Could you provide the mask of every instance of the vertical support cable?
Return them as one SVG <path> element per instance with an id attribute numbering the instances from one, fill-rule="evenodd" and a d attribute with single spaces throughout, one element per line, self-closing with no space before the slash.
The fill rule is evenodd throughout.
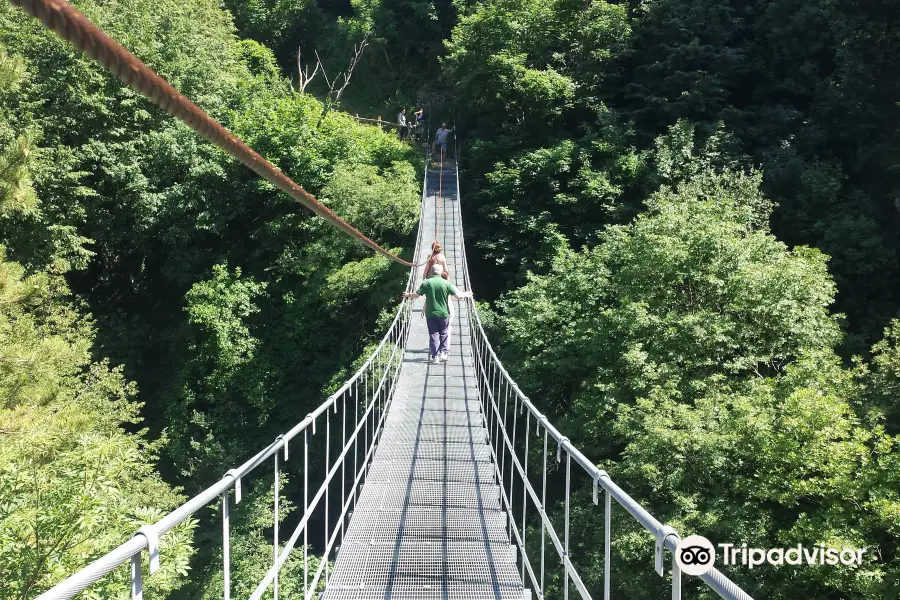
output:
<path id="1" fill-rule="evenodd" d="M 503 442 L 503 435 L 507 429 L 507 422 L 509 391 L 507 387 L 504 399 L 504 405 L 502 423 L 498 427 L 498 452 L 502 452 L 501 463 L 501 484 L 505 492 L 506 484 L 506 474 L 505 470 L 506 460 L 506 446 Z M 508 509 L 507 536 L 511 538 L 512 524 L 513 516 Z M 497 389 L 497 393 L 499 394 L 500 385 L 498 380 Z M 495 366 L 494 372 L 496 377 L 498 372 Z M 512 468 L 510 474 L 512 476 Z"/>
<path id="2" fill-rule="evenodd" d="M 273 596 L 274 600 L 278 600 L 278 574 L 277 566 L 279 543 L 279 502 L 280 486 L 279 463 L 279 454 L 276 450 L 274 454 L 274 514 L 273 553 L 273 564 L 276 568 L 273 583 Z"/>
<path id="3" fill-rule="evenodd" d="M 230 523 L 228 491 L 227 488 L 222 494 L 223 535 L 223 588 L 224 600 L 230 600 Z"/>
<path id="4" fill-rule="evenodd" d="M 484 396 L 485 400 L 485 407 L 492 416 L 493 420 L 493 426 L 490 433 L 490 442 L 495 453 L 495 458 L 500 464 L 500 453 L 501 449 L 500 442 L 500 428 L 499 405 L 497 397 L 493 395 L 493 387 L 490 381 L 490 375 L 486 375 L 485 390 Z M 503 471 L 501 467 L 500 478 L 497 484 L 502 485 L 504 481 Z M 485 372 L 489 374 L 489 369 L 485 368 Z M 483 352 L 480 360 L 484 360 Z"/>
<path id="5" fill-rule="evenodd" d="M 368 424 L 368 412 L 367 412 L 369 403 L 368 388 L 368 369 L 363 373 L 364 387 L 364 409 L 363 414 L 365 421 L 363 428 L 364 432 L 363 455 L 363 463 L 361 467 L 364 472 L 366 471 L 367 463 L 366 457 L 368 452 L 369 444 L 368 439 L 368 433 L 369 429 Z"/>
<path id="6" fill-rule="evenodd" d="M 329 555 L 327 548 L 329 541 L 329 503 L 330 481 L 328 474 L 330 473 L 330 410 L 325 410 L 326 422 L 326 441 L 325 464 L 325 501 L 324 505 L 325 515 L 324 523 L 325 533 L 324 542 L 326 550 L 323 560 L 325 561 L 325 584 L 327 585 L 329 575 L 328 562 Z"/>
<path id="7" fill-rule="evenodd" d="M 673 554 L 672 567 L 672 600 L 681 600 L 681 572 Z"/>
<path id="8" fill-rule="evenodd" d="M 371 383 L 372 387 L 371 398 L 372 409 L 371 414 L 372 419 L 371 424 L 372 429 L 368 447 L 367 450 L 367 455 L 369 455 L 369 449 L 374 445 L 377 420 L 376 414 L 377 410 L 377 400 L 375 395 L 379 393 L 378 386 L 378 380 L 375 368 L 376 361 L 372 361 L 370 368 L 372 372 Z M 370 466 L 370 462 L 367 462 L 367 473 Z"/>
<path id="9" fill-rule="evenodd" d="M 545 545 L 546 525 L 543 519 L 545 517 L 546 509 L 547 468 L 548 438 L 548 432 L 545 427 L 544 432 L 543 457 L 542 488 L 541 510 L 542 514 L 541 533 L 541 565 L 540 569 L 541 573 L 541 596 L 544 597 L 545 587 Z"/>
<path id="10" fill-rule="evenodd" d="M 309 427 L 304 430 L 304 496 L 304 514 L 308 513 L 308 489 L 309 485 L 308 474 L 309 469 L 308 454 L 308 437 Z M 308 587 L 308 522 L 304 527 L 303 560 L 304 582 L 304 597 L 307 593 Z"/>
<path id="11" fill-rule="evenodd" d="M 604 570 L 604 600 L 610 600 L 611 578 L 611 509 L 612 511 L 611 495 L 609 491 L 605 491 L 605 534 L 604 545 L 605 549 Z"/>
<path id="12" fill-rule="evenodd" d="M 486 375 L 486 371 L 483 365 L 484 358 L 483 353 L 480 353 L 479 360 L 482 364 L 482 380 L 481 389 L 483 401 L 483 409 L 490 419 L 489 442 L 493 451 L 496 452 L 500 449 L 497 441 L 499 433 L 499 424 L 497 412 L 494 408 L 496 405 L 496 399 L 490 396 L 490 387 L 489 382 L 485 379 Z M 501 485 L 503 481 L 498 479 L 497 484 Z"/>
<path id="13" fill-rule="evenodd" d="M 570 493 L 571 461 L 571 456 L 566 449 L 566 473 L 565 496 L 564 554 L 564 572 L 565 576 L 564 581 L 564 599 L 568 600 L 569 580 L 569 533 Z"/>
<path id="14" fill-rule="evenodd" d="M 346 519 L 343 513 L 346 502 L 346 455 L 345 453 L 341 463 L 341 505 L 342 509 L 341 522 L 341 536 L 342 544 L 345 533 L 345 523 Z M 341 395 L 342 405 L 342 453 L 347 449 L 346 434 L 346 427 L 347 405 L 345 393 Z"/>
<path id="15" fill-rule="evenodd" d="M 131 594 L 132 600 L 143 600 L 142 587 L 142 576 L 141 553 L 137 553 L 131 557 Z"/>
<path id="16" fill-rule="evenodd" d="M 490 439 L 497 462 L 501 463 L 501 457 L 502 447 L 500 442 L 502 425 L 500 421 L 499 410 L 499 398 L 494 393 L 493 377 L 492 373 L 493 369 L 491 364 L 487 361 L 489 360 L 482 346 L 482 359 L 486 376 L 485 386 L 486 390 L 485 396 L 486 402 L 490 402 L 490 407 L 495 413 L 495 427 L 494 436 Z M 501 464 L 499 485 L 503 485 L 505 478 L 504 472 Z"/>
<path id="17" fill-rule="evenodd" d="M 521 534 L 522 540 L 521 572 L 520 576 L 525 582 L 525 559 L 526 547 L 525 543 L 526 525 L 527 491 L 529 486 L 528 473 L 527 474 L 528 463 L 530 432 L 530 418 L 531 414 L 530 410 L 526 410 L 526 425 L 524 433 L 525 437 L 524 463 L 523 474 L 522 507 L 522 530 Z M 529 568 L 531 568 L 529 560 Z"/>
<path id="18" fill-rule="evenodd" d="M 490 367 L 486 359 L 485 346 L 486 341 L 482 338 L 478 339 L 479 354 L 481 361 L 481 369 L 485 387 L 486 396 L 487 398 L 487 392 L 493 393 L 490 376 Z"/>
<path id="19" fill-rule="evenodd" d="M 357 503 L 357 481 L 359 473 L 358 462 L 358 443 L 359 435 L 354 435 L 354 472 L 353 495 L 353 506 L 355 512 L 356 501 Z M 354 408 L 355 412 L 354 421 L 354 430 L 359 423 L 359 410 L 358 377 L 354 384 Z"/>
<path id="20" fill-rule="evenodd" d="M 497 375 L 497 369 L 495 363 L 489 359 L 491 358 L 487 348 L 487 341 L 484 339 L 483 346 L 483 350 L 484 360 L 487 366 L 489 377 L 490 392 L 499 408 L 499 385 Z M 504 426 L 505 424 L 505 418 L 504 420 Z"/>
<path id="21" fill-rule="evenodd" d="M 514 418 L 513 422 L 512 441 L 510 452 L 511 456 L 510 463 L 510 476 L 509 499 L 510 525 L 512 529 L 513 523 L 513 511 L 515 463 L 516 449 L 517 420 L 518 412 L 518 396 L 513 394 L 514 405 L 513 410 L 513 414 Z M 509 397 L 509 383 L 505 382 L 506 393 Z M 512 537 L 510 530 L 510 539 Z"/>

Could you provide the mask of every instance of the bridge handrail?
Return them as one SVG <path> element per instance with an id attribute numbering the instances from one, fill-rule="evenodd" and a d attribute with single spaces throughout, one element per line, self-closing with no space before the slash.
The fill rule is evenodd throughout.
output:
<path id="1" fill-rule="evenodd" d="M 559 555 L 565 566 L 567 582 L 571 576 L 583 599 L 590 600 L 589 594 L 568 557 L 568 516 L 569 485 L 568 460 L 573 459 L 589 476 L 594 484 L 593 502 L 599 505 L 599 490 L 603 489 L 606 494 L 605 520 L 606 524 L 604 578 L 604 600 L 610 599 L 610 546 L 611 508 L 609 500 L 614 499 L 638 522 L 655 537 L 655 569 L 659 575 L 663 576 L 663 553 L 665 549 L 672 553 L 672 578 L 673 598 L 680 598 L 681 576 L 673 555 L 681 539 L 677 531 L 659 521 L 611 479 L 608 473 L 594 464 L 564 435 L 550 423 L 518 386 L 500 360 L 488 339 L 474 301 L 467 302 L 477 370 L 480 365 L 482 376 L 487 373 L 481 360 L 482 353 L 486 351 L 493 374 L 499 374 L 516 396 L 515 413 L 519 402 L 557 444 L 557 461 L 561 462 L 565 452 L 567 464 L 566 489 L 566 515 L 565 550 Z M 720 596 L 728 600 L 754 600 L 749 595 L 717 569 L 713 568 L 699 578 Z M 511 454 L 511 462 L 517 469 L 525 487 L 542 511 L 542 526 L 546 526 L 557 549 L 562 550 L 562 546 L 536 493 L 530 484 L 515 454 L 515 438 L 511 443 L 504 429 L 504 440 Z M 524 507 L 521 537 L 516 527 L 511 527 L 522 552 L 524 569 L 527 560 L 528 571 L 539 599 L 543 598 L 542 582 L 538 582 L 524 548 Z M 465 246 L 463 242 L 462 247 L 462 264 L 465 289 L 471 289 Z M 500 481 L 511 523 L 513 519 L 511 499 L 506 497 L 505 478 L 501 474 Z M 492 392 L 494 383 L 488 381 L 484 392 L 494 403 L 494 409 L 500 411 Z M 461 199 L 458 169 L 456 179 L 456 197 Z M 460 201 L 455 203 L 461 221 Z M 495 467 L 499 459 L 494 453 Z M 459 159 L 459 150 L 457 146 L 457 162 Z"/>
<path id="2" fill-rule="evenodd" d="M 313 425 L 316 419 L 335 405 L 336 401 L 351 388 L 368 369 L 388 341 L 393 338 L 401 318 L 406 315 L 409 302 L 405 300 L 400 304 L 391 326 L 369 358 L 342 387 L 286 433 L 280 435 L 268 446 L 236 468 L 231 470 L 218 481 L 204 490 L 152 525 L 145 525 L 143 529 L 153 531 L 158 538 L 189 518 L 200 509 L 208 505 L 220 496 L 239 485 L 240 480 L 269 458 L 285 447 L 293 439 Z M 37 600 L 69 599 L 113 570 L 139 554 L 149 546 L 147 534 L 136 533 L 134 537 L 40 595 Z"/>
<path id="3" fill-rule="evenodd" d="M 287 447 L 289 442 L 312 426 L 315 434 L 315 420 L 334 406 L 360 379 L 373 365 L 387 344 L 405 346 L 405 323 L 409 316 L 411 302 L 404 298 L 399 305 L 391 325 L 369 357 L 341 387 L 291 429 L 280 435 L 270 444 L 239 466 L 228 471 L 221 479 L 187 501 L 155 523 L 145 525 L 130 539 L 41 594 L 36 600 L 68 600 L 118 567 L 132 560 L 132 597 L 139 597 L 141 587 L 140 556 L 142 551 L 149 549 L 151 553 L 151 562 L 158 559 L 158 541 L 161 536 L 188 519 L 199 510 L 240 485 L 239 481 L 265 461 Z M 422 226 L 420 218 L 415 245 L 413 264 L 418 261 L 422 236 Z M 412 267 L 405 288 L 409 291 L 416 282 L 416 268 Z M 421 202 L 424 208 L 427 173 L 426 169 Z M 315 503 L 307 507 L 307 513 L 315 508 Z"/>

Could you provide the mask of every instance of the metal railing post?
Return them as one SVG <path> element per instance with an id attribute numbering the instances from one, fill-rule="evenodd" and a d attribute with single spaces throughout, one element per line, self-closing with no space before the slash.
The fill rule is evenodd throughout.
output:
<path id="1" fill-rule="evenodd" d="M 354 466 L 353 505 L 355 510 L 357 499 L 357 481 L 359 478 L 358 451 L 358 436 L 354 436 Z M 355 417 L 354 419 L 355 427 L 357 427 L 359 423 L 359 409 L 358 378 L 354 386 L 354 399 Z"/>
<path id="2" fill-rule="evenodd" d="M 304 514 L 308 513 L 308 491 L 309 486 L 308 474 L 309 470 L 308 451 L 309 444 L 308 437 L 308 429 L 304 431 L 304 483 L 303 487 L 304 509 Z M 308 591 L 308 526 L 304 524 L 303 531 L 303 561 L 304 581 L 303 592 L 305 597 Z"/>
<path id="3" fill-rule="evenodd" d="M 609 491 L 604 492 L 605 499 L 604 520 L 605 524 L 604 541 L 604 600 L 610 600 L 611 580 L 611 516 L 612 512 L 611 495 Z"/>
<path id="4" fill-rule="evenodd" d="M 542 517 L 546 517 L 546 500 L 547 478 L 547 465 L 548 443 L 548 431 L 545 427 L 544 432 L 543 455 L 542 490 L 541 509 Z M 544 596 L 545 592 L 545 563 L 546 529 L 545 518 L 542 518 L 541 529 L 541 565 L 540 569 L 541 575 L 541 595 Z"/>
<path id="5" fill-rule="evenodd" d="M 330 480 L 325 483 L 325 502 L 324 506 L 325 516 L 324 522 L 325 536 L 325 543 L 328 544 L 329 536 L 329 518 Z M 326 478 L 330 470 L 330 411 L 325 411 L 326 421 L 326 440 L 325 467 Z M 325 582 L 327 586 L 329 573 L 328 566 L 328 553 L 326 552 L 323 558 L 325 562 Z"/>
<path id="6" fill-rule="evenodd" d="M 277 564 L 279 544 L 279 502 L 280 486 L 279 463 L 279 455 L 277 451 L 274 455 L 274 503 L 273 536 L 273 566 Z M 273 582 L 273 599 L 278 600 L 278 573 L 277 570 Z"/>
<path id="7" fill-rule="evenodd" d="M 517 420 L 518 412 L 518 397 L 514 393 L 513 398 L 513 419 L 512 442 L 510 450 L 511 454 L 515 456 L 516 450 Z M 510 465 L 510 473 L 509 500 L 510 524 L 512 528 L 514 519 L 513 510 L 514 486 L 514 476 L 515 472 L 514 463 L 511 456 Z M 507 393 L 507 398 L 509 395 L 509 385 L 507 381 L 506 386 Z"/>
<path id="8" fill-rule="evenodd" d="M 364 374 L 364 392 L 363 405 L 365 408 L 364 415 L 365 423 L 363 428 L 364 432 L 363 451 L 365 457 L 369 446 L 368 439 L 369 439 L 368 416 L 369 399 L 368 384 L 368 370 Z M 367 473 L 367 460 L 364 460 L 361 468 L 364 473 Z"/>
<path id="9" fill-rule="evenodd" d="M 680 568 L 675 560 L 673 555 L 672 566 L 672 600 L 681 600 L 681 575 Z"/>
<path id="10" fill-rule="evenodd" d="M 224 600 L 230 600 L 230 524 L 230 510 L 229 505 L 228 490 L 226 489 L 222 494 L 223 554 L 223 588 Z"/>
<path id="11" fill-rule="evenodd" d="M 143 600 L 142 585 L 142 576 L 141 553 L 139 552 L 131 557 L 131 594 L 132 600 Z"/>
<path id="12" fill-rule="evenodd" d="M 566 472 L 565 495 L 565 514 L 564 537 L 564 595 L 564 599 L 568 600 L 569 578 L 569 566 L 570 562 L 569 549 L 570 513 L 570 491 L 571 469 L 571 457 L 566 451 Z"/>
<path id="13" fill-rule="evenodd" d="M 526 528 L 527 489 L 529 484 L 527 471 L 528 465 L 530 430 L 530 421 L 531 413 L 527 410 L 526 415 L 525 440 L 523 481 L 522 502 L 522 553 L 520 571 L 520 575 L 523 581 L 525 580 Z"/>
<path id="14" fill-rule="evenodd" d="M 346 396 L 342 393 L 342 448 L 347 449 L 346 434 L 346 425 L 347 407 Z M 341 506 L 344 507 L 346 500 L 346 456 L 342 459 L 341 468 Z M 343 540 L 345 533 L 345 516 L 342 514 L 341 521 L 341 539 Z"/>

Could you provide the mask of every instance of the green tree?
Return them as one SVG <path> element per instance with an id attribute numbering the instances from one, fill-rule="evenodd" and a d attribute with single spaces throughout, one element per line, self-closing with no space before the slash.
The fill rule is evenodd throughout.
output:
<path id="1" fill-rule="evenodd" d="M 94 326 L 71 302 L 66 284 L 58 273 L 27 273 L 23 266 L 7 259 L 5 246 L 0 247 L 0 486 L 0 596 L 25 600 L 34 596 L 121 543 L 145 523 L 153 523 L 184 500 L 180 494 L 161 479 L 154 467 L 161 442 L 150 443 L 144 430 L 134 431 L 140 420 L 135 385 L 125 380 L 121 368 L 112 368 L 106 360 L 96 361 L 92 356 Z M 27 135 L 17 135 L 5 117 L 0 122 L 0 131 L 9 142 L 0 159 L 0 216 L 7 220 L 35 214 L 40 208 L 32 185 L 30 169 L 34 162 L 34 147 Z M 187 521 L 162 539 L 167 559 L 147 587 L 162 594 L 176 588 L 192 553 L 192 523 Z M 19 84 L 24 74 L 21 59 L 11 58 L 0 47 L 0 85 L 4 94 Z M 93 590 L 100 596 L 121 596 L 129 575 L 120 568 Z"/>
<path id="2" fill-rule="evenodd" d="M 0 6 L 0 41 L 16 53 L 10 70 L 27 72 L 14 89 L 0 91 L 0 138 L 9 164 L 19 164 L 28 147 L 28 173 L 41 204 L 0 218 L 0 239 L 28 275 L 47 276 L 61 290 L 63 273 L 75 296 L 96 317 L 96 353 L 124 366 L 141 389 L 141 414 L 129 403 L 108 407 L 96 426 L 114 440 L 122 461 L 140 460 L 129 472 L 117 458 L 109 459 L 109 468 L 134 478 L 114 481 L 126 510 L 113 510 L 106 495 L 92 507 L 113 522 L 54 564 L 52 573 L 36 559 L 23 560 L 44 585 L 76 570 L 102 551 L 125 540 L 143 522 L 172 508 L 179 499 L 168 485 L 181 484 L 189 495 L 200 491 L 321 402 L 334 377 L 354 361 L 380 326 L 379 314 L 401 288 L 405 270 L 372 257 L 367 249 L 338 233 L 80 55 L 18 9 Z M 410 244 L 420 199 L 412 151 L 395 138 L 334 111 L 321 119 L 323 105 L 310 96 L 296 94 L 278 72 L 272 52 L 255 41 L 237 39 L 230 16 L 213 0 L 164 3 L 135 0 L 114 4 L 82 0 L 78 8 L 295 179 L 399 253 Z M 191 568 L 194 589 L 215 589 L 216 566 L 214 553 L 193 554 L 187 546 L 162 564 L 170 572 L 157 580 L 162 594 L 185 581 L 174 573 Z M 247 547 L 262 548 L 270 530 L 252 519 L 247 526 Z M 123 573 L 99 585 L 99 595 L 124 594 Z M 100 450 L 73 447 L 66 460 L 101 460 Z M 213 516 L 198 512 L 200 537 L 219 530 Z M 262 568 L 268 561 L 261 551 L 248 554 L 247 569 Z M 3 179 L 4 190 L 29 191 L 18 179 Z M 138 519 L 128 507 L 139 498 L 149 507 Z M 126 423 L 129 433 L 110 434 L 112 423 Z M 157 454 L 165 485 L 153 472 Z M 135 433 L 141 415 L 150 432 Z M 188 532 L 172 538 L 174 544 L 187 540 Z"/>
<path id="3" fill-rule="evenodd" d="M 170 442 L 167 449 L 173 463 L 177 464 L 185 478 L 211 482 L 221 473 L 223 465 L 230 465 L 236 457 L 252 451 L 243 441 L 242 431 L 255 428 L 266 421 L 268 404 L 262 390 L 266 375 L 253 367 L 260 341 L 252 336 L 246 324 L 247 317 L 259 311 L 254 299 L 265 291 L 265 285 L 241 277 L 240 267 L 230 272 L 226 265 L 215 265 L 210 279 L 194 284 L 186 295 L 188 361 L 178 374 L 179 393 L 168 402 L 166 420 L 170 425 Z M 251 443 L 258 438 L 250 436 Z"/>
<path id="4" fill-rule="evenodd" d="M 900 448 L 874 415 L 863 420 L 853 409 L 863 397 L 833 352 L 841 337 L 837 317 L 828 312 L 836 291 L 822 254 L 810 248 L 789 249 L 768 231 L 770 204 L 760 192 L 761 174 L 704 170 L 673 187 L 664 186 L 631 225 L 608 228 L 597 246 L 578 253 L 563 249 L 546 275 L 531 275 L 527 284 L 503 299 L 504 349 L 522 386 L 554 413 L 565 433 L 661 519 L 685 533 L 699 533 L 712 539 L 763 548 L 819 544 L 868 548 L 874 559 L 860 568 L 810 569 L 799 577 L 782 569 L 729 572 L 747 589 L 783 599 L 806 593 L 816 597 L 882 598 L 896 588 L 897 563 L 891 547 L 897 531 L 896 465 Z M 643 569 L 649 544 L 632 523 L 622 522 L 617 547 L 630 573 Z M 584 550 L 590 586 L 601 586 L 601 557 L 586 527 L 579 526 L 576 545 Z M 638 576 L 616 578 L 624 597 L 647 597 L 656 583 Z M 602 512 L 581 509 L 579 515 L 601 529 Z"/>
<path id="5" fill-rule="evenodd" d="M 900 321 L 892 320 L 889 327 L 885 328 L 883 339 L 873 346 L 869 363 L 859 361 L 861 369 L 859 376 L 863 391 L 860 397 L 859 411 L 874 410 L 873 418 L 884 421 L 886 428 L 894 435 L 900 434 Z"/>
<path id="6" fill-rule="evenodd" d="M 576 3 L 563 0 L 551 2 L 489 2 L 473 4 L 459 19 L 442 60 L 443 72 L 454 86 L 465 115 L 462 120 L 468 142 L 463 154 L 467 191 L 467 227 L 492 273 L 485 280 L 502 282 L 503 287 L 521 283 L 525 269 L 546 269 L 565 238 L 575 245 L 595 241 L 597 232 L 606 224 L 626 220 L 635 213 L 631 188 L 642 172 L 642 162 L 633 147 L 629 130 L 605 103 L 602 85 L 612 75 L 615 56 L 625 45 L 630 33 L 625 7 L 604 2 Z"/>

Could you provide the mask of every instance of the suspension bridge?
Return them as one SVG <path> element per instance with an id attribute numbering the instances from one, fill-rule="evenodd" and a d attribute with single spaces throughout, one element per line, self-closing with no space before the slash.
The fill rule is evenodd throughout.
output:
<path id="1" fill-rule="evenodd" d="M 231 513 L 241 509 L 243 482 L 268 473 L 274 474 L 272 564 L 249 595 L 250 600 L 285 597 L 336 600 L 491 599 L 612 598 L 613 510 L 623 511 L 646 531 L 654 562 L 647 565 L 648 577 L 663 577 L 674 600 L 682 598 L 682 575 L 672 557 L 680 541 L 679 533 L 656 519 L 577 449 L 535 406 L 511 378 L 492 348 L 473 302 L 456 300 L 449 362 L 431 363 L 421 304 L 404 299 L 379 345 L 352 376 L 315 410 L 245 462 L 226 471 L 218 481 L 157 522 L 143 525 L 128 540 L 42 594 L 38 600 L 71 599 L 118 568 L 130 568 L 130 596 L 142 600 L 145 577 L 151 577 L 166 558 L 159 545 L 165 534 L 203 509 L 217 505 L 222 519 L 221 555 L 224 600 L 232 597 Z M 346 234 L 411 269 L 406 291 L 417 289 L 432 240 L 443 241 L 452 282 L 471 290 L 462 226 L 458 173 L 455 161 L 447 160 L 426 169 L 414 261 L 400 259 L 357 231 L 216 122 L 62 0 L 12 0 L 124 81 Z M 579 571 L 580 560 L 570 547 L 570 534 L 576 526 L 572 509 L 577 493 L 590 498 L 603 515 L 603 569 L 601 589 L 588 589 Z M 288 498 L 299 510 L 287 532 L 280 529 L 284 508 L 280 478 L 285 470 L 302 479 L 302 498 Z M 698 579 L 723 599 L 753 599 L 714 567 Z M 288 559 L 302 555 L 302 582 L 292 580 L 291 594 L 279 590 Z M 564 488 L 551 490 L 551 507 L 548 503 L 548 481 L 560 480 Z M 323 455 L 309 457 L 319 447 Z"/>
<path id="2" fill-rule="evenodd" d="M 143 526 L 129 541 L 40 596 L 40 600 L 70 598 L 120 565 L 130 564 L 132 598 L 142 598 L 144 568 L 154 571 L 160 562 L 159 539 L 168 531 L 211 503 L 221 502 L 225 599 L 230 599 L 230 513 L 240 509 L 241 482 L 269 464 L 275 475 L 273 557 L 272 566 L 249 598 L 279 597 L 279 574 L 293 551 L 303 554 L 303 565 L 309 565 L 310 535 L 324 540 L 316 570 L 304 568 L 303 598 L 332 600 L 495 599 L 595 597 L 582 581 L 570 549 L 573 468 L 578 470 L 605 521 L 603 599 L 611 598 L 612 510 L 622 508 L 648 531 L 647 543 L 654 546 L 655 565 L 648 565 L 648 576 L 664 576 L 670 581 L 673 599 L 681 598 L 682 577 L 674 560 L 663 560 L 677 549 L 679 533 L 659 522 L 590 461 L 540 413 L 509 376 L 490 345 L 473 303 L 458 300 L 451 332 L 451 357 L 447 363 L 431 363 L 421 301 L 403 300 L 378 348 L 346 383 L 311 414 L 244 463 L 226 472 L 221 480 L 156 523 Z M 432 239 L 443 239 L 452 281 L 469 290 L 455 162 L 448 161 L 426 173 L 415 263 L 428 254 Z M 302 462 L 296 470 L 303 478 L 302 517 L 287 537 L 279 531 L 279 474 L 291 460 Z M 556 527 L 547 503 L 548 469 L 559 468 L 565 472 L 561 530 Z M 700 578 L 722 598 L 747 600 L 751 598 L 715 568 Z M 325 473 L 320 482 L 309 482 L 311 437 L 325 435 Z M 421 267 L 412 267 L 406 289 L 415 290 L 423 275 Z M 553 568 L 564 582 L 547 589 Z M 528 534 L 541 539 L 530 545 Z M 309 531 L 314 520 L 321 531 Z"/>

